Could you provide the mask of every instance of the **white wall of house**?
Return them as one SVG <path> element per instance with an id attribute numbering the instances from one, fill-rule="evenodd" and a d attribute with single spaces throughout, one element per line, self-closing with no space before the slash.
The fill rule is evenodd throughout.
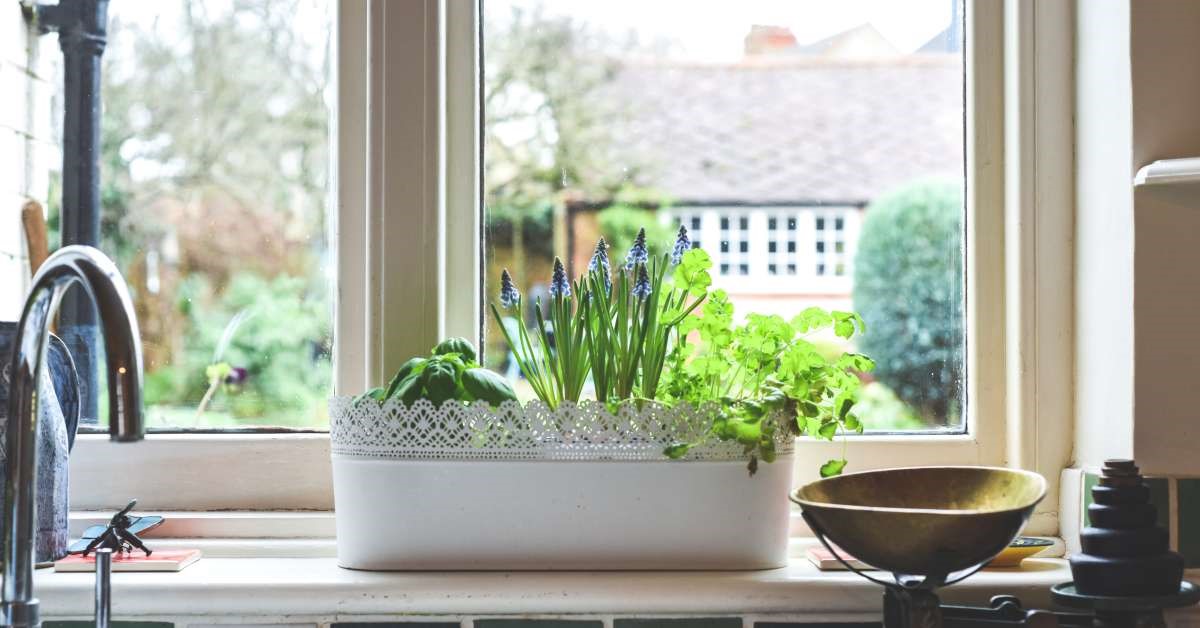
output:
<path id="1" fill-rule="evenodd" d="M 29 29 L 17 2 L 0 4 L 0 320 L 16 320 L 28 283 L 28 261 L 20 215 L 22 206 L 30 199 L 37 200 L 45 207 L 50 172 L 60 162 L 58 146 L 52 131 L 52 87 L 58 80 L 55 75 L 59 53 L 54 38 L 39 40 Z"/>
<path id="2" fill-rule="evenodd" d="M 862 223 L 863 210 L 854 206 L 775 206 L 765 207 L 743 206 L 713 207 L 679 206 L 671 209 L 667 220 L 687 226 L 694 243 L 698 242 L 712 257 L 714 286 L 727 291 L 743 311 L 755 311 L 789 316 L 810 305 L 841 309 L 850 307 L 853 282 L 853 262 Z"/>

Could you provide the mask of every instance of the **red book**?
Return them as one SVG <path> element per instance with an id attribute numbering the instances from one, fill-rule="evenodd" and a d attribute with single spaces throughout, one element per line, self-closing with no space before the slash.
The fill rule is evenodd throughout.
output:
<path id="1" fill-rule="evenodd" d="M 114 553 L 112 560 L 112 572 L 178 572 L 201 558 L 201 551 L 197 549 L 184 549 L 182 550 L 156 550 L 149 556 L 137 550 L 130 553 Z M 54 567 L 56 572 L 95 572 L 95 559 L 93 554 L 85 558 L 81 555 L 70 555 L 55 562 Z"/>
<path id="2" fill-rule="evenodd" d="M 821 545 L 813 545 L 807 549 L 806 554 L 807 557 L 820 571 L 847 570 L 847 567 L 840 562 L 828 549 Z M 841 557 L 849 562 L 854 568 L 864 570 L 874 570 L 875 568 L 868 565 L 851 556 L 842 549 L 838 548 L 838 553 Z"/>

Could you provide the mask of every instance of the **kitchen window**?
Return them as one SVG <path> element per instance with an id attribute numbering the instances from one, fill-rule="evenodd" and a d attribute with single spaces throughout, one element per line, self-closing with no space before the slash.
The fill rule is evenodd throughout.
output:
<path id="1" fill-rule="evenodd" d="M 490 188 L 505 171 L 493 169 L 497 137 L 503 135 L 543 165 L 536 143 L 557 136 L 553 119 L 519 120 L 531 103 L 547 103 L 532 87 L 514 88 L 501 101 L 516 110 L 504 135 L 487 126 L 498 105 L 488 99 L 489 81 L 497 80 L 493 45 L 503 45 L 493 13 L 505 16 L 526 4 L 502 0 L 484 2 L 337 0 L 330 66 L 338 89 L 326 100 L 333 111 L 333 197 L 336 201 L 334 343 L 332 351 L 337 392 L 354 393 L 385 380 L 406 357 L 425 352 L 442 335 L 484 336 L 489 364 L 498 366 L 505 359 L 480 305 L 494 298 L 497 271 L 521 253 L 528 255 L 524 282 L 542 281 L 536 255 L 565 251 L 573 263 L 591 251 L 571 241 L 562 225 L 572 218 L 600 233 L 589 213 L 601 209 L 563 189 L 597 173 L 587 160 L 612 157 L 601 144 L 583 143 L 577 169 L 548 170 L 533 189 L 553 188 L 553 193 L 532 195 L 553 202 L 523 204 L 519 229 L 498 209 Z M 963 462 L 1002 464 L 1006 458 L 1005 339 L 994 331 L 1005 327 L 1005 249 L 993 236 L 1004 231 L 1003 154 L 1004 49 L 1032 46 L 1031 17 L 1006 31 L 1000 2 L 966 2 L 960 59 L 958 124 L 966 119 L 965 141 L 957 139 L 966 179 L 960 177 L 965 295 L 960 303 L 967 341 L 962 349 L 964 405 L 950 430 L 867 435 L 852 442 L 854 460 L 873 466 Z M 117 497 L 112 489 L 78 478 L 116 474 L 134 479 L 120 494 L 134 490 L 150 504 L 189 509 L 331 508 L 327 437 L 320 434 L 153 435 L 140 446 L 138 459 L 99 440 L 84 438 L 78 450 L 75 489 L 98 508 Z M 829 199 L 838 207 L 764 205 L 765 209 L 794 215 L 796 278 L 791 277 L 789 218 L 776 221 L 776 276 L 766 272 L 770 260 L 767 211 L 755 216 L 721 198 L 707 206 L 689 207 L 679 198 L 650 199 L 634 190 L 617 190 L 628 221 L 654 230 L 655 219 L 636 212 L 684 212 L 695 229 L 697 241 L 717 259 L 723 238 L 719 214 L 728 215 L 732 257 L 746 241 L 745 262 L 730 260 L 732 273 L 747 265 L 747 274 L 728 277 L 752 289 L 768 286 L 755 278 L 794 282 L 812 267 L 814 223 L 804 218 L 822 210 L 857 211 L 860 198 Z M 841 444 L 805 443 L 800 457 L 820 461 L 838 455 Z M 685 119 L 695 100 L 659 101 L 660 105 Z M 634 19 L 614 8 L 605 24 L 625 32 Z M 543 16 L 561 19 L 563 10 L 599 10 L 554 3 L 545 6 Z M 843 222 L 845 256 L 853 255 L 854 221 Z M 756 166 L 765 177 L 776 173 L 779 157 Z M 617 180 L 642 170 L 618 160 Z M 156 479 L 139 478 L 148 463 L 165 470 Z M 722 163 L 702 160 L 698 167 L 720 175 Z M 672 233 L 679 218 L 658 225 L 658 233 Z M 803 478 L 817 466 L 800 461 L 796 468 Z M 510 246 L 513 237 L 524 237 L 524 249 Z M 189 475 L 202 468 L 207 472 L 203 482 Z M 844 281 L 857 270 L 847 258 L 846 275 Z M 650 51 L 672 49 L 648 41 Z M 507 188 L 520 199 L 521 185 Z M 953 3 L 937 1 L 938 12 Z M 512 48 L 529 48 L 514 38 Z"/>

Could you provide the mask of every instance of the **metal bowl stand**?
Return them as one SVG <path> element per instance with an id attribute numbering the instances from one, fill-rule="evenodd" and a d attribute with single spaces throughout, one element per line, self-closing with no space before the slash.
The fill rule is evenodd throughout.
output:
<path id="1" fill-rule="evenodd" d="M 1166 626 L 1163 616 L 1163 609 L 1188 606 L 1200 601 L 1200 589 L 1186 580 L 1177 595 L 1140 598 L 1089 596 L 1076 593 L 1072 582 L 1060 584 L 1052 588 L 1054 603 L 1067 607 L 1085 609 L 1091 612 L 1065 612 L 1023 608 L 1017 597 L 1004 595 L 992 597 L 988 607 L 943 605 L 935 592 L 936 588 L 961 582 L 983 568 L 986 562 L 958 572 L 921 576 L 893 573 L 894 583 L 875 577 L 855 567 L 837 551 L 815 520 L 806 513 L 802 513 L 811 530 L 824 547 L 847 569 L 868 580 L 884 587 L 883 606 L 883 628 L 988 628 L 1021 627 L 1161 628 Z"/>

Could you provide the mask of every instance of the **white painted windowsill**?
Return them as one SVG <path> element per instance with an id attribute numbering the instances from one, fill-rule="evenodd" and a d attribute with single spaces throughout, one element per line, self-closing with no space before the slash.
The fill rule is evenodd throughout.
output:
<path id="1" fill-rule="evenodd" d="M 118 573 L 113 575 L 114 619 L 153 619 L 205 617 L 228 622 L 270 618 L 319 623 L 406 617 L 520 615 L 698 615 L 800 617 L 814 621 L 878 621 L 881 601 L 879 587 L 849 572 L 821 572 L 801 557 L 805 544 L 797 543 L 791 565 L 777 570 L 726 572 L 367 572 L 340 569 L 332 557 L 302 558 L 204 558 L 179 573 Z M 1050 586 L 1072 579 L 1066 562 L 1060 559 L 1029 559 L 1022 569 L 985 570 L 942 592 L 944 602 L 983 604 L 997 594 L 1015 594 L 1029 607 L 1048 607 Z M 35 576 L 35 591 L 46 619 L 83 619 L 91 616 L 93 574 L 70 574 L 41 570 Z"/>

